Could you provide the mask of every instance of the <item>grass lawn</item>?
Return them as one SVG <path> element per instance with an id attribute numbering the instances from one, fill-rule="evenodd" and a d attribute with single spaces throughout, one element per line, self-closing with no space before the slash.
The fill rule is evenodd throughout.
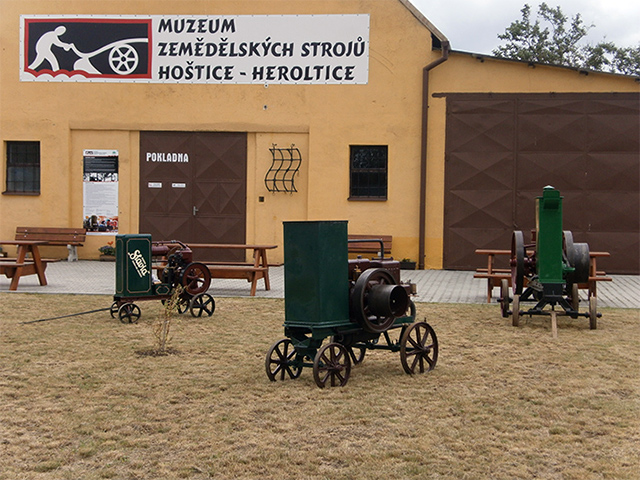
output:
<path id="1" fill-rule="evenodd" d="M 597 330 L 589 330 L 588 320 L 559 317 L 558 339 L 552 338 L 548 317 L 525 319 L 517 329 L 501 317 L 498 305 L 417 304 L 417 318 L 432 324 L 440 343 L 438 366 L 427 375 L 405 375 L 397 352 L 369 351 L 363 363 L 353 368 L 348 384 L 342 388 L 317 389 L 311 369 L 304 369 L 299 379 L 270 383 L 264 367 L 266 353 L 275 341 L 283 338 L 284 301 L 275 299 L 217 299 L 216 311 L 211 318 L 174 317 L 170 356 L 147 355 L 155 343 L 154 324 L 163 312 L 159 301 L 139 302 L 143 314 L 138 324 L 122 324 L 106 311 L 27 325 L 23 321 L 110 307 L 111 297 L 0 293 L 0 479 L 348 479 L 636 479 L 640 470 L 640 311 L 604 309 Z"/>

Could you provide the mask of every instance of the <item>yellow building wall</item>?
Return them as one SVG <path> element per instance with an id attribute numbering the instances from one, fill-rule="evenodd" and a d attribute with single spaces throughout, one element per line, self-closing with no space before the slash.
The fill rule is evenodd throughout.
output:
<path id="1" fill-rule="evenodd" d="M 225 131 L 248 132 L 247 243 L 282 243 L 282 220 L 348 219 L 351 233 L 394 234 L 394 256 L 416 258 L 418 249 L 418 209 L 420 134 L 421 68 L 439 55 L 431 51 L 431 34 L 399 0 L 346 1 L 342 0 L 268 1 L 215 0 L 87 2 L 83 0 L 1 2 L 0 133 L 2 140 L 39 140 L 41 144 L 41 194 L 33 197 L 3 195 L 0 199 L 0 236 L 12 239 L 17 225 L 60 226 L 80 226 L 82 222 L 82 149 L 118 149 L 120 157 L 119 188 L 120 233 L 138 232 L 139 158 L 138 132 L 146 130 Z M 237 85 L 29 82 L 19 82 L 19 18 L 21 14 L 38 15 L 107 15 L 332 14 L 370 14 L 369 84 L 365 85 Z M 349 144 L 389 145 L 388 201 L 384 202 L 349 202 Z M 297 194 L 268 193 L 263 180 L 271 161 L 269 148 L 274 143 L 282 148 L 295 144 L 303 153 L 302 167 L 296 180 Z M 81 258 L 97 258 L 97 248 L 109 238 L 89 238 L 79 253 Z M 282 247 L 271 253 L 270 261 L 282 261 Z"/>
<path id="2" fill-rule="evenodd" d="M 91 2 L 84 0 L 24 0 L 0 2 L 0 137 L 1 141 L 34 140 L 41 142 L 41 192 L 39 196 L 0 195 L 0 238 L 13 238 L 16 226 L 80 226 L 82 222 L 82 150 L 87 149 L 118 149 L 120 158 L 119 191 L 120 233 L 137 233 L 139 220 L 139 131 L 227 131 L 248 133 L 247 173 L 247 243 L 275 243 L 281 247 L 270 253 L 270 262 L 283 261 L 282 220 L 349 220 L 350 233 L 393 235 L 393 257 L 417 259 L 419 250 L 420 158 L 423 68 L 442 54 L 431 49 L 431 32 L 401 0 L 158 0 Z M 369 80 L 367 85 L 236 85 L 46 82 L 19 82 L 20 15 L 141 15 L 354 14 L 370 14 Z M 455 54 L 430 73 L 430 93 L 467 92 L 627 91 L 639 88 L 633 79 L 604 75 L 581 75 L 574 71 L 490 60 L 481 63 L 467 55 Z M 444 198 L 445 98 L 429 98 L 426 236 L 426 268 L 442 268 Z M 349 201 L 349 145 L 389 145 L 388 200 L 381 202 Z M 283 149 L 294 143 L 302 152 L 302 165 L 296 181 L 297 193 L 269 193 L 263 179 L 271 163 L 270 147 L 274 144 Z M 97 248 L 110 238 L 91 237 L 79 252 L 80 258 L 97 258 Z M 3 151 L 0 183 L 5 186 L 6 161 Z M 46 254 L 66 255 L 59 249 Z"/>

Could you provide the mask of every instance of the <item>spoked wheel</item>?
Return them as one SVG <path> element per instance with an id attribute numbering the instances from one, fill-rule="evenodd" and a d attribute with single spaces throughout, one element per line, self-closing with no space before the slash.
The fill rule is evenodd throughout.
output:
<path id="1" fill-rule="evenodd" d="M 118 316 L 119 320 L 123 323 L 137 323 L 139 318 L 141 314 L 140 308 L 136 305 L 132 303 L 125 303 L 119 307 L 118 312 Z"/>
<path id="2" fill-rule="evenodd" d="M 190 304 L 190 296 L 186 295 L 188 296 L 180 296 L 176 305 L 176 309 L 179 314 L 183 314 L 187 311 L 189 310 Z M 162 299 L 161 302 L 163 306 L 166 305 L 167 299 Z"/>
<path id="3" fill-rule="evenodd" d="M 590 329 L 597 329 L 597 297 L 593 295 L 592 294 L 589 298 L 589 313 Z"/>
<path id="4" fill-rule="evenodd" d="M 206 293 L 196 295 L 191 301 L 190 304 L 190 311 L 193 317 L 200 317 L 204 314 L 208 316 L 212 316 L 215 310 L 215 302 L 214 298 L 210 295 Z"/>
<path id="5" fill-rule="evenodd" d="M 425 322 L 416 322 L 407 328 L 402 335 L 400 355 L 402 365 L 405 372 L 409 374 L 429 372 L 434 369 L 436 365 L 438 356 L 438 342 L 435 332 L 431 326 Z"/>
<path id="6" fill-rule="evenodd" d="M 283 381 L 287 376 L 291 379 L 297 379 L 301 374 L 303 366 L 294 363 L 297 354 L 290 339 L 283 339 L 278 341 L 272 346 L 267 354 L 265 364 L 267 377 L 272 381 L 280 380 Z"/>
<path id="7" fill-rule="evenodd" d="M 512 306 L 512 325 L 516 328 L 519 324 L 520 314 L 519 309 L 519 305 L 520 299 L 519 295 L 514 295 Z"/>
<path id="8" fill-rule="evenodd" d="M 507 319 L 509 312 L 509 288 L 507 279 L 502 279 L 501 282 L 500 296 L 501 308 L 502 317 Z"/>
<path id="9" fill-rule="evenodd" d="M 211 275 L 209 270 L 205 264 L 195 262 L 188 265 L 184 270 L 182 274 L 181 282 L 187 293 L 193 296 L 207 291 L 210 285 L 211 279 Z"/>
<path id="10" fill-rule="evenodd" d="M 187 298 L 183 298 L 181 297 L 177 305 L 177 310 L 179 314 L 183 314 L 189 310 L 190 304 L 190 300 L 187 296 Z"/>
<path id="11" fill-rule="evenodd" d="M 387 270 L 380 268 L 371 268 L 362 273 L 354 286 L 351 298 L 351 308 L 355 315 L 357 321 L 364 330 L 371 333 L 381 333 L 389 329 L 393 324 L 395 319 L 405 314 L 409 305 L 409 299 L 405 289 L 397 285 L 394 278 Z"/>
<path id="12" fill-rule="evenodd" d="M 512 236 L 511 251 L 511 256 L 510 260 L 511 270 L 512 284 L 514 292 L 514 296 L 522 294 L 524 281 L 525 259 L 526 249 L 525 251 L 524 239 L 522 231 L 514 231 Z"/>
<path id="13" fill-rule="evenodd" d="M 342 344 L 346 348 L 351 360 L 353 365 L 357 365 L 363 362 L 366 352 L 366 347 L 362 345 L 354 345 L 353 336 L 340 334 L 341 335 L 335 335 L 330 338 L 330 343 L 338 343 Z"/>
<path id="14" fill-rule="evenodd" d="M 315 356 L 313 369 L 314 379 L 319 388 L 324 388 L 328 383 L 330 387 L 338 386 L 344 386 L 349 379 L 351 367 L 351 362 L 349 354 L 346 347 L 338 343 L 329 343 L 321 348 Z"/>
<path id="15" fill-rule="evenodd" d="M 110 314 L 112 318 L 116 318 L 119 308 L 118 302 L 113 302 L 110 308 Z"/>

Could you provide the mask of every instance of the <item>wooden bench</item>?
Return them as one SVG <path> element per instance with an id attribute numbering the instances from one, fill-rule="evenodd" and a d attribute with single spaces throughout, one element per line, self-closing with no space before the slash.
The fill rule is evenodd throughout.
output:
<path id="1" fill-rule="evenodd" d="M 390 254 L 392 247 L 392 235 L 372 235 L 350 234 L 348 236 L 348 253 L 354 253 L 359 254 L 359 253 L 375 255 L 381 257 L 385 256 L 381 253 Z M 377 240 L 375 241 L 369 241 L 365 242 L 361 240 Z M 378 241 L 382 241 L 382 253 L 381 250 L 381 245 Z"/>
<path id="2" fill-rule="evenodd" d="M 16 227 L 15 240 L 30 240 L 41 241 L 50 246 L 66 246 L 68 250 L 68 261 L 77 261 L 77 246 L 82 246 L 86 238 L 86 230 L 82 228 L 41 227 Z"/>
<path id="3" fill-rule="evenodd" d="M 494 287 L 500 287 L 502 279 L 506 279 L 511 287 L 511 268 L 496 268 L 496 256 L 505 256 L 509 259 L 511 254 L 511 250 L 495 249 L 476 249 L 475 253 L 481 255 L 487 255 L 487 268 L 477 268 L 473 278 L 487 279 L 487 303 L 491 303 L 492 291 Z M 578 284 L 579 289 L 588 289 L 588 296 L 597 296 L 597 288 L 596 286 L 598 281 L 612 281 L 611 277 L 607 277 L 605 271 L 598 271 L 596 261 L 597 257 L 606 257 L 610 256 L 609 252 L 590 252 L 590 256 L 589 277 L 588 282 Z"/>
<path id="4" fill-rule="evenodd" d="M 198 244 L 194 243 L 187 246 L 194 251 L 193 261 L 206 265 L 210 272 L 212 278 L 245 279 L 251 283 L 250 295 L 255 296 L 257 288 L 257 283 L 259 279 L 263 279 L 265 286 L 265 290 L 270 290 L 269 271 L 269 266 L 266 251 L 270 249 L 275 249 L 277 245 L 258 245 L 236 244 Z M 242 250 L 253 250 L 253 262 L 215 262 L 198 260 L 195 252 L 199 249 Z M 163 258 L 153 266 L 158 271 L 162 271 L 166 263 L 166 258 Z"/>

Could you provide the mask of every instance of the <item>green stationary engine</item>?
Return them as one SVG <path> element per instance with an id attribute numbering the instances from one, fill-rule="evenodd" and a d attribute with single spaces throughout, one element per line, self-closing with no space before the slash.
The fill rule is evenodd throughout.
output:
<path id="1" fill-rule="evenodd" d="M 526 245 L 522 231 L 514 231 L 512 237 L 510 266 L 513 297 L 509 298 L 509 286 L 507 280 L 503 280 L 501 286 L 501 309 L 504 317 L 512 315 L 513 325 L 517 326 L 522 315 L 551 315 L 550 311 L 544 309 L 549 305 L 552 312 L 568 315 L 573 318 L 582 316 L 590 318 L 590 328 L 595 329 L 597 325 L 596 296 L 589 296 L 589 311 L 584 313 L 579 312 L 579 285 L 589 283 L 590 256 L 588 243 L 574 243 L 572 233 L 568 231 L 563 231 L 562 200 L 559 191 L 551 186 L 543 188 L 542 196 L 536 198 L 536 228 L 533 243 Z M 527 301 L 537 302 L 531 309 L 521 310 L 521 303 Z M 556 312 L 556 305 L 562 309 Z M 511 311 L 508 307 L 512 301 Z"/>
<path id="2" fill-rule="evenodd" d="M 189 310 L 193 316 L 212 315 L 215 309 L 215 300 L 206 292 L 210 285 L 211 277 L 206 265 L 192 261 L 192 252 L 190 248 L 178 241 L 162 242 L 153 242 L 149 234 L 116 235 L 116 290 L 110 312 L 112 317 L 118 317 L 122 323 L 136 323 L 141 315 L 140 308 L 133 302 L 145 300 L 165 300 L 171 297 L 178 286 L 182 286 L 178 303 L 178 312 L 183 313 Z M 154 280 L 152 258 L 161 256 L 167 259 L 166 264 L 159 268 L 159 278 Z"/>
<path id="3" fill-rule="evenodd" d="M 266 355 L 266 374 L 271 381 L 298 378 L 304 366 L 312 367 L 315 381 L 319 387 L 346 385 L 352 365 L 362 362 L 367 349 L 381 349 L 399 352 L 404 370 L 410 374 L 433 370 L 437 362 L 438 346 L 435 331 L 425 322 L 415 322 L 415 307 L 408 295 L 414 291 L 415 284 L 401 284 L 399 262 L 382 257 L 374 259 L 348 259 L 347 221 L 320 221 L 316 222 L 284 222 L 285 282 L 285 315 L 284 330 L 286 338 L 276 342 Z M 395 328 L 401 329 L 398 340 L 392 340 L 388 332 Z M 357 241 L 379 242 L 378 239 L 364 240 Z M 325 338 L 331 339 L 323 346 Z"/>

